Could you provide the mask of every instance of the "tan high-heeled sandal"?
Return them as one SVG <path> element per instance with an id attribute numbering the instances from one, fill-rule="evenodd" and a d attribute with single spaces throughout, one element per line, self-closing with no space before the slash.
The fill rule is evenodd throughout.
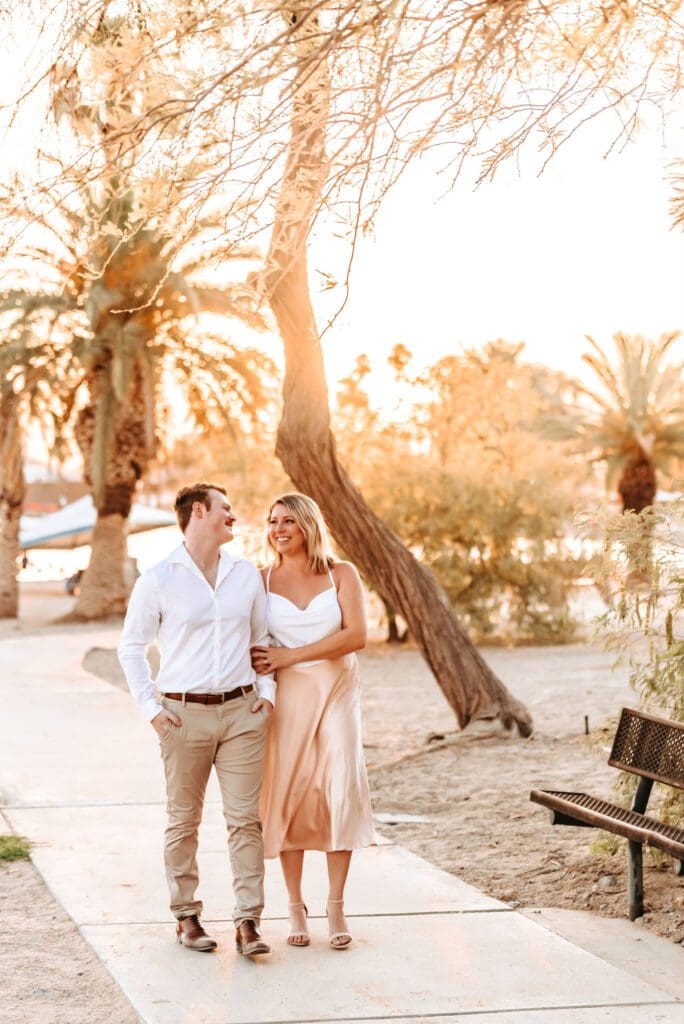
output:
<path id="1" fill-rule="evenodd" d="M 292 946 L 308 946 L 310 943 L 310 936 L 308 930 L 301 930 L 299 931 L 291 931 L 287 938 L 287 943 Z M 289 903 L 289 909 L 303 909 L 306 916 L 308 917 L 308 910 L 306 906 L 303 902 L 296 902 L 294 903 Z"/>
<path id="2" fill-rule="evenodd" d="M 337 932 L 330 932 L 329 937 L 329 941 L 331 946 L 336 949 L 343 949 L 349 946 L 352 941 L 352 935 L 347 931 L 339 931 Z M 343 899 L 337 900 L 328 900 L 326 904 L 343 904 Z M 326 906 L 326 916 L 328 919 L 329 927 L 330 929 L 330 921 Z"/>

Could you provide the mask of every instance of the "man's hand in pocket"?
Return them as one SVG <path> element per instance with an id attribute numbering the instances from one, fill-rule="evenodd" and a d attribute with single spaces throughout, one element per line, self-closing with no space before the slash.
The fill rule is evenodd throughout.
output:
<path id="1" fill-rule="evenodd" d="M 158 735 L 162 738 L 167 735 L 172 727 L 181 727 L 181 721 L 176 715 L 166 709 L 162 709 L 151 721 L 151 723 Z"/>
<path id="2" fill-rule="evenodd" d="M 257 699 L 251 708 L 252 713 L 256 713 L 264 708 L 269 716 L 273 710 L 273 704 L 266 699 L 262 698 L 257 698 Z"/>

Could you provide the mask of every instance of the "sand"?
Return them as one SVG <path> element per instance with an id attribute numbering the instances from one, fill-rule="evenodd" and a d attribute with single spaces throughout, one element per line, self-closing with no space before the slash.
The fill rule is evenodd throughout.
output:
<path id="1" fill-rule="evenodd" d="M 608 916 L 626 916 L 625 850 L 611 856 L 591 851 L 592 831 L 550 826 L 547 812 L 528 801 L 531 787 L 580 789 L 609 797 L 614 771 L 605 764 L 616 715 L 622 705 L 636 703 L 623 669 L 612 670 L 610 658 L 597 646 L 580 644 L 554 648 L 492 649 L 482 651 L 507 686 L 526 703 L 535 718 L 535 733 L 530 740 L 519 740 L 484 722 L 457 734 L 454 718 L 437 685 L 415 649 L 374 643 L 362 655 L 364 741 L 375 813 L 419 816 L 428 820 L 380 826 L 390 838 L 495 897 L 519 906 L 580 908 Z M 3 926 L 0 942 L 0 976 L 4 977 L 0 1024 L 103 1024 L 134 1024 L 137 1016 L 69 918 L 54 901 L 30 862 L 0 865 L 0 904 Z M 647 864 L 645 874 L 646 915 L 636 924 L 682 944 L 684 940 L 684 878 L 674 877 L 670 862 L 661 868 Z M 72 605 L 57 585 L 24 587 L 21 622 L 0 624 L 0 636 L 58 630 L 48 623 Z M 88 626 L 68 626 L 83 633 L 84 664 L 89 671 L 115 685 L 124 685 L 114 653 L 117 625 L 112 624 L 112 647 L 91 647 Z M 587 715 L 592 735 L 583 735 Z"/>
<path id="2" fill-rule="evenodd" d="M 2 997 L 0 1001 L 0 1024 L 106 1024 L 136 1024 L 139 1018 L 119 988 L 80 934 L 73 922 L 52 897 L 32 864 L 24 861 L 0 865 L 0 910 L 3 925 L 0 937 L 0 970 Z"/>
<path id="3" fill-rule="evenodd" d="M 570 645 L 561 647 L 484 651 L 485 656 L 508 686 L 525 702 L 535 718 L 535 734 L 523 742 L 483 723 L 460 734 L 452 733 L 451 713 L 416 651 L 393 652 L 386 647 L 368 651 L 364 658 L 365 728 L 370 783 L 375 812 L 411 814 L 429 817 L 428 823 L 401 823 L 384 829 L 395 841 L 492 896 L 523 907 L 559 907 L 590 910 L 603 915 L 624 917 L 627 913 L 626 852 L 621 843 L 615 856 L 593 851 L 598 835 L 592 830 L 550 826 L 548 811 L 528 800 L 532 788 L 576 789 L 609 798 L 616 772 L 606 764 L 617 714 L 622 706 L 636 704 L 625 669 L 612 670 L 610 658 L 596 645 Z M 645 916 L 636 924 L 679 943 L 684 942 L 684 878 L 673 875 L 671 859 L 657 867 L 645 853 Z M 444 743 L 426 743 L 431 733 L 447 734 Z M 584 736 L 584 715 L 589 718 L 590 736 Z"/>

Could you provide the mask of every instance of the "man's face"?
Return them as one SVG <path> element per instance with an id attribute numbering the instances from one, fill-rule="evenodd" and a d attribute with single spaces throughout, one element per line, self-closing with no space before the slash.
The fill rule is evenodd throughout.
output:
<path id="1" fill-rule="evenodd" d="M 209 490 L 210 506 L 208 510 L 201 502 L 195 503 L 193 510 L 203 531 L 209 533 L 221 544 L 227 543 L 234 538 L 233 527 L 236 520 L 231 504 L 228 498 L 220 492 L 215 490 Z"/>

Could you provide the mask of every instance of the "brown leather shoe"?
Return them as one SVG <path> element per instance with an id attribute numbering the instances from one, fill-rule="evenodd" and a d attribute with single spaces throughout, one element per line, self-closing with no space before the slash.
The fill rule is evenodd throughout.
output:
<path id="1" fill-rule="evenodd" d="M 235 939 L 237 952 L 247 955 L 265 954 L 270 952 L 270 948 L 267 944 L 260 936 L 254 920 L 249 919 L 242 922 L 237 926 Z"/>
<path id="2" fill-rule="evenodd" d="M 217 946 L 216 941 L 209 936 L 203 928 L 197 914 L 178 920 L 176 931 L 178 942 L 187 948 L 199 951 L 209 951 L 214 950 Z"/>

